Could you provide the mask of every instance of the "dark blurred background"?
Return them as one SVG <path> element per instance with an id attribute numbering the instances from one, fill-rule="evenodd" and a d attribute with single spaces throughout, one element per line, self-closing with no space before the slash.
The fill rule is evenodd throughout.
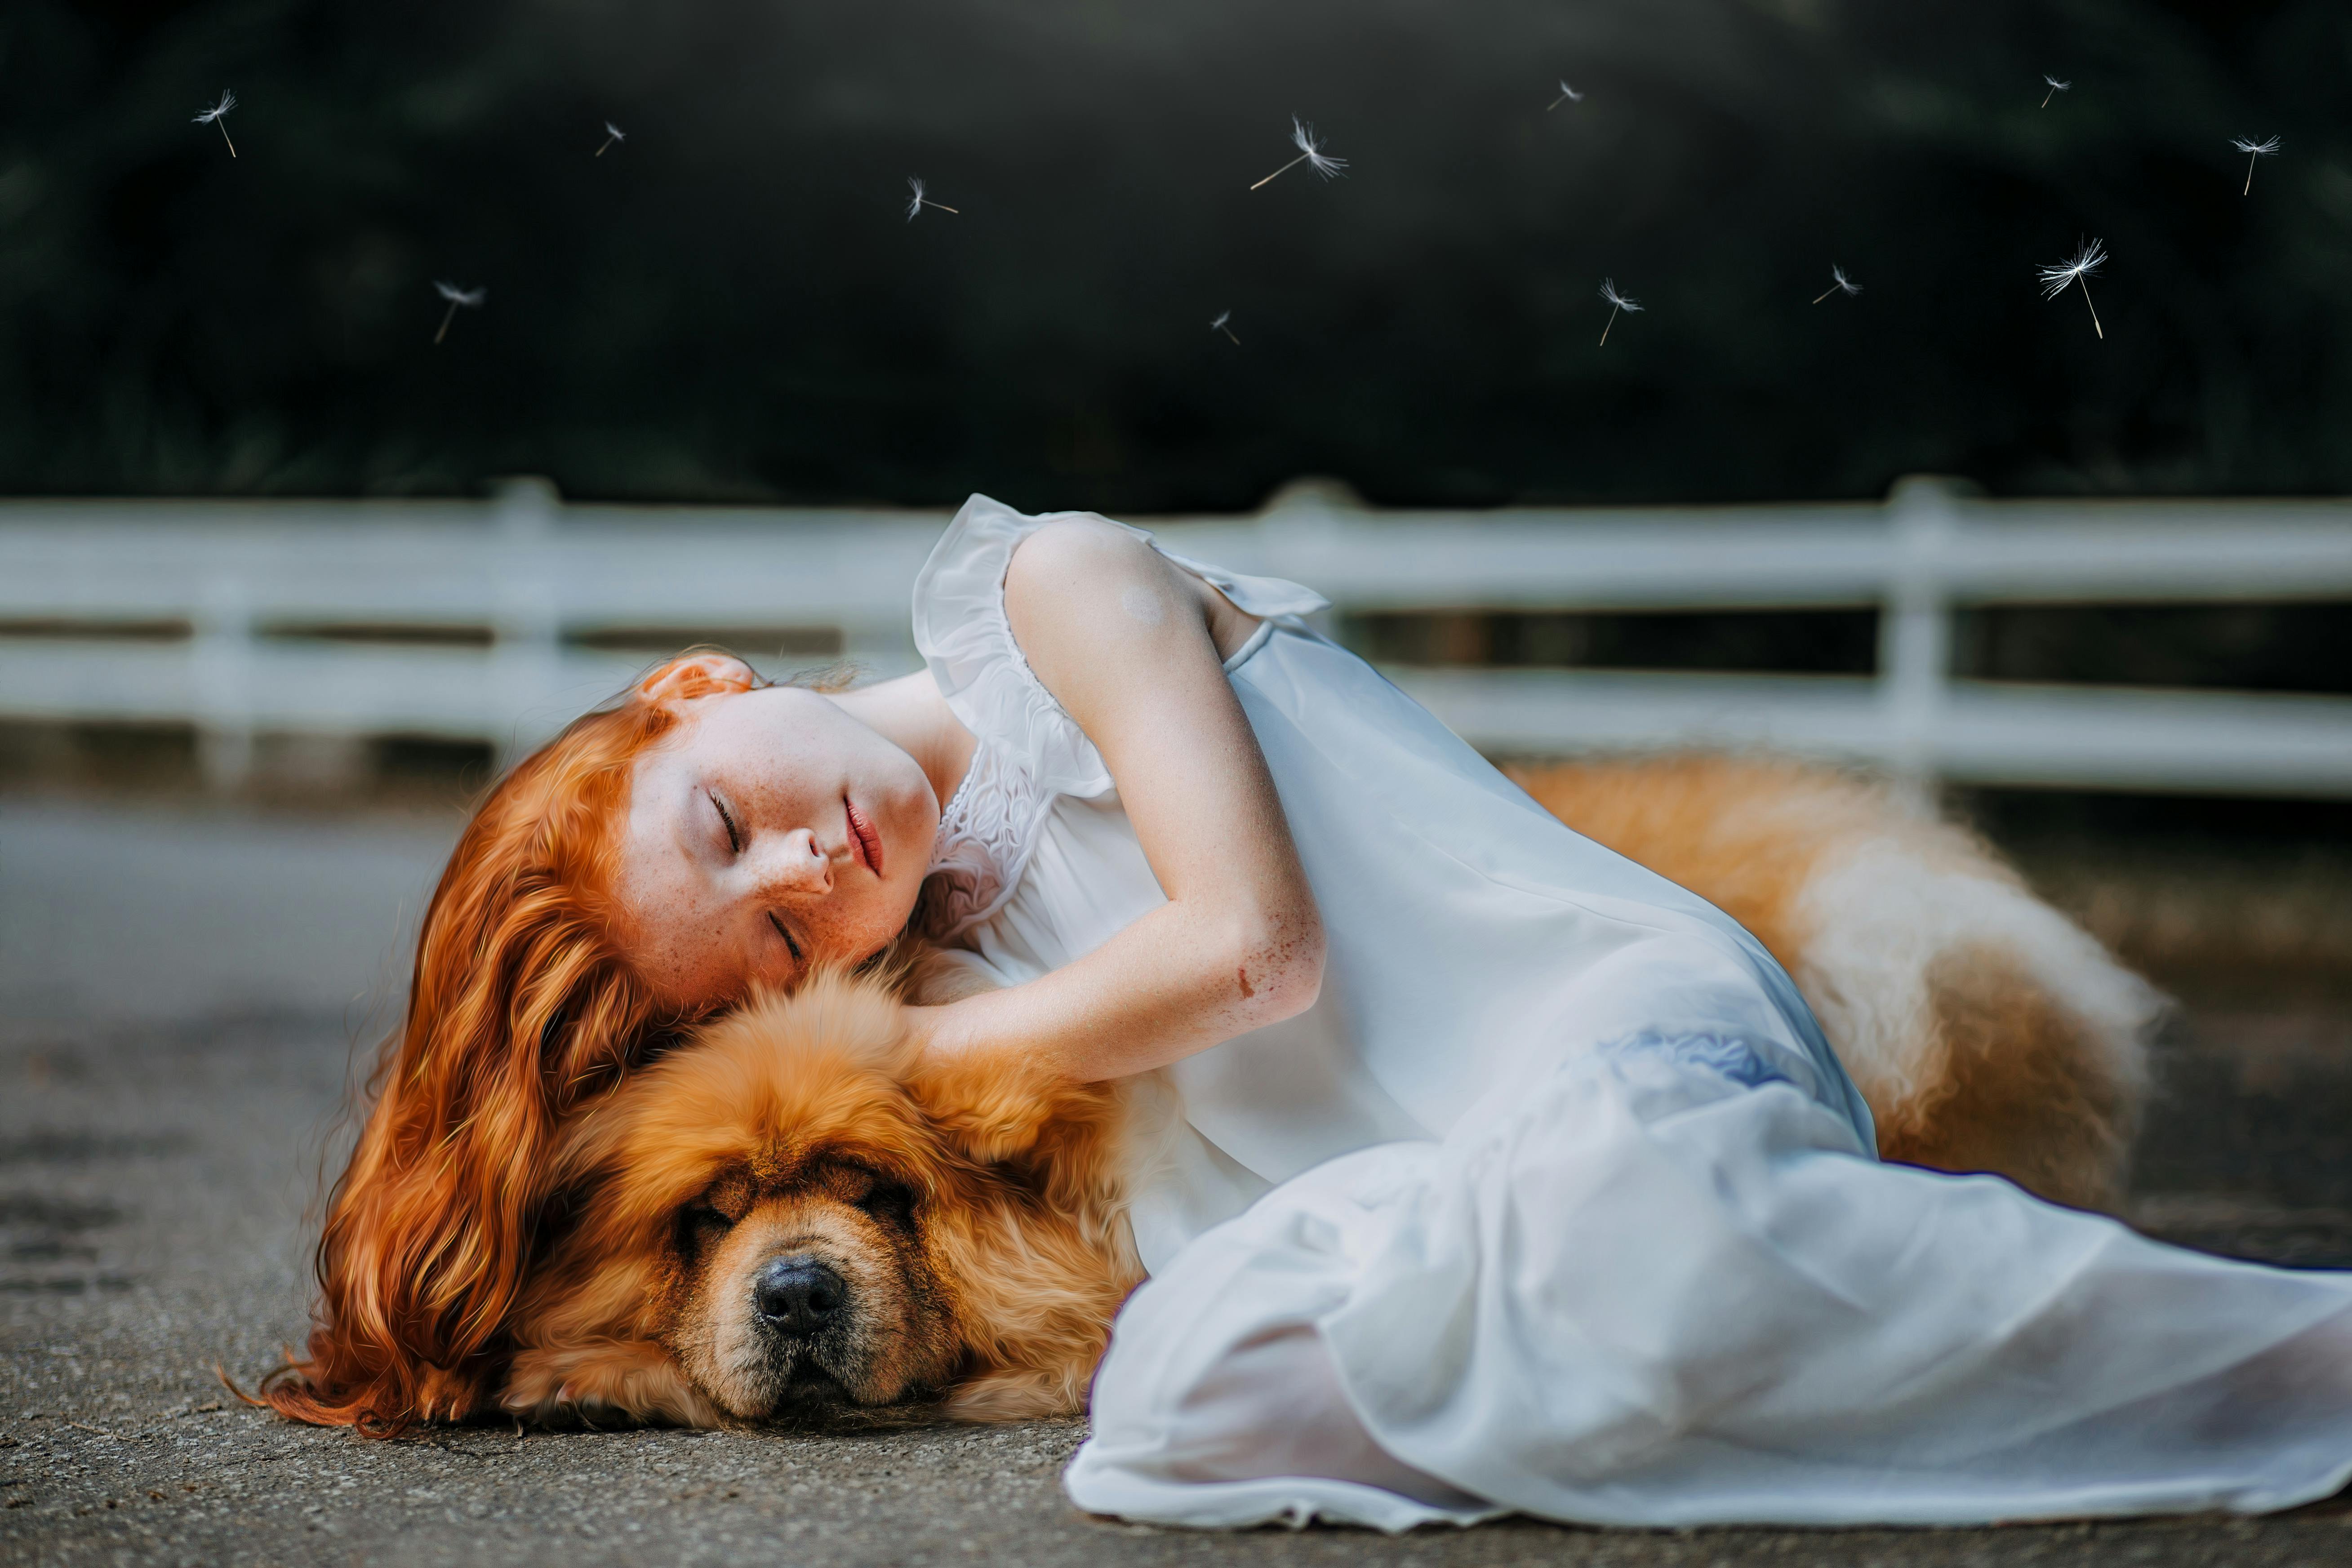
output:
<path id="1" fill-rule="evenodd" d="M 545 472 L 571 497 L 950 502 L 978 488 L 1021 504 L 1139 511 L 1246 509 L 1299 473 L 1335 475 L 1377 504 L 1876 497 L 1906 471 L 1961 475 L 1998 493 L 2330 492 L 2352 487 L 2352 7 L 2336 1 L 1980 0 L 1195 1 L 872 0 L 856 5 L 443 0 L 367 7 L 310 0 L 11 0 L 0 31 L 0 491 L 470 494 L 494 473 Z M 2074 295 L 2045 302 L 2033 273 L 2097 237 L 2114 258 L 2092 285 L 2106 338 Z M 1304 166 L 1248 190 L 1288 157 L 1291 114 L 1310 119 L 1349 169 L 1328 184 Z M 436 348 L 436 279 L 489 290 Z M 1604 275 L 1644 304 L 1600 349 Z M 2248 195 L 2231 137 L 2279 134 Z M 230 87 L 236 155 L 192 115 Z M 960 213 L 903 217 L 909 174 Z M 1811 306 L 1838 263 L 1866 290 Z M 1548 112 L 1561 77 L 1587 96 Z M 608 118 L 629 140 L 596 157 Z M 2074 83 L 2043 109 L 2045 71 Z"/>

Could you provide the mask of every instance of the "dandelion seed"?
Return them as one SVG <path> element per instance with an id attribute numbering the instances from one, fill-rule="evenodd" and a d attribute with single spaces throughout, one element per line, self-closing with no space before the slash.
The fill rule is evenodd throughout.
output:
<path id="1" fill-rule="evenodd" d="M 1600 345 L 1604 347 L 1609 331 L 1620 311 L 1641 312 L 1644 308 L 1632 298 L 1622 295 L 1616 290 L 1612 279 L 1604 279 L 1599 296 L 1612 305 L 1611 315 L 1600 340 Z"/>
<path id="2" fill-rule="evenodd" d="M 236 156 L 236 148 L 226 129 L 225 116 L 238 105 L 236 98 L 233 90 L 224 89 L 217 106 L 198 112 L 192 121 L 195 123 L 214 123 L 220 129 L 233 158 Z"/>
<path id="3" fill-rule="evenodd" d="M 601 157 L 613 144 L 625 141 L 625 134 L 613 122 L 608 121 L 604 123 L 607 133 L 606 141 L 599 147 L 594 156 Z"/>
<path id="4" fill-rule="evenodd" d="M 1228 324 L 1232 312 L 1228 310 L 1219 314 L 1210 324 L 1210 331 L 1223 331 L 1236 346 L 1240 346 L 1238 338 L 1232 331 Z"/>
<path id="5" fill-rule="evenodd" d="M 2249 170 L 2243 195 L 2250 195 L 2252 176 L 2256 161 L 2263 156 L 2278 154 L 2281 147 L 2281 138 L 2275 135 L 2260 143 L 2245 138 L 2233 138 L 2232 144 L 2237 150 L 2249 155 Z"/>
<path id="6" fill-rule="evenodd" d="M 1335 177 L 1347 167 L 1348 160 L 1325 154 L 1315 136 L 1313 126 L 1294 115 L 1293 143 L 1301 150 L 1299 155 L 1248 188 L 1254 191 L 1302 162 L 1306 162 L 1327 180 Z"/>
<path id="7" fill-rule="evenodd" d="M 958 209 L 930 200 L 927 195 L 927 183 L 920 178 L 909 176 L 908 181 L 911 195 L 907 210 L 907 221 L 910 223 L 919 216 L 921 208 L 927 205 L 953 214 L 960 214 Z"/>
<path id="8" fill-rule="evenodd" d="M 2044 79 L 2050 89 L 2041 107 L 2046 109 L 2056 94 L 2071 89 L 2071 80 L 2062 80 L 2045 73 Z"/>
<path id="9" fill-rule="evenodd" d="M 1580 102 L 1586 95 L 1575 90 L 1562 79 L 1559 83 L 1560 93 L 1547 108 L 1547 112 L 1558 108 L 1561 102 Z"/>
<path id="10" fill-rule="evenodd" d="M 487 287 L 478 287 L 470 290 L 460 289 L 449 282 L 436 280 L 436 290 L 448 302 L 448 308 L 433 341 L 437 345 L 442 342 L 458 308 L 479 309 L 487 300 Z"/>
<path id="11" fill-rule="evenodd" d="M 2079 283 L 2093 318 L 2096 333 L 2103 340 L 2104 332 L 2087 289 L 2087 278 L 2095 274 L 2106 258 L 2102 241 L 2095 238 L 2079 247 L 2075 256 L 2062 263 L 2038 268 L 2038 276 L 2046 299 L 2055 299 L 2067 289 Z"/>
<path id="12" fill-rule="evenodd" d="M 1841 292 L 1850 297 L 1862 291 L 1862 286 L 1851 281 L 1843 271 L 1842 267 L 1832 264 L 1833 284 L 1811 302 L 1817 305 L 1833 294 Z"/>

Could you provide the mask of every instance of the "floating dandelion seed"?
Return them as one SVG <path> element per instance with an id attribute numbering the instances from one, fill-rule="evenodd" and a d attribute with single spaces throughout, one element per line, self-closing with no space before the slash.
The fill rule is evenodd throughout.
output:
<path id="1" fill-rule="evenodd" d="M 1557 108 L 1563 102 L 1580 102 L 1585 95 L 1575 90 L 1562 79 L 1559 83 L 1560 93 L 1547 108 L 1547 112 Z"/>
<path id="2" fill-rule="evenodd" d="M 2068 288 L 2079 283 L 2093 318 L 2096 333 L 2103 341 L 2104 331 L 2087 290 L 2087 278 L 2095 273 L 2106 258 L 2102 241 L 2095 238 L 2080 247 L 2076 255 L 2065 262 L 2038 268 L 2038 275 L 2046 299 L 2055 299 Z"/>
<path id="3" fill-rule="evenodd" d="M 606 141 L 599 147 L 594 156 L 601 157 L 613 144 L 625 141 L 625 134 L 612 121 L 608 121 L 604 123 L 607 133 Z"/>
<path id="4" fill-rule="evenodd" d="M 2041 107 L 2045 110 L 2057 93 L 2071 90 L 2071 80 L 2062 80 L 2045 73 L 2044 79 L 2050 89 Z"/>
<path id="5" fill-rule="evenodd" d="M 470 290 L 461 290 L 449 282 L 436 280 L 435 289 L 449 303 L 443 321 L 433 341 L 436 345 L 442 342 L 458 308 L 478 309 L 486 302 L 487 287 L 478 287 Z"/>
<path id="6" fill-rule="evenodd" d="M 1862 286 L 1851 281 L 1843 271 L 1842 267 L 1832 264 L 1833 284 L 1811 302 L 1817 305 L 1833 294 L 1842 292 L 1849 296 L 1862 292 Z"/>
<path id="7" fill-rule="evenodd" d="M 220 129 L 233 158 L 236 156 L 236 148 L 226 129 L 225 118 L 238 103 L 233 90 L 224 89 L 217 106 L 198 112 L 192 121 L 195 123 L 214 123 Z"/>
<path id="8" fill-rule="evenodd" d="M 1293 144 L 1300 149 L 1301 154 L 1249 187 L 1254 191 L 1302 162 L 1306 162 L 1327 180 L 1335 177 L 1347 167 L 1348 160 L 1325 154 L 1315 136 L 1313 126 L 1294 115 Z"/>
<path id="9" fill-rule="evenodd" d="M 961 214 L 958 209 L 930 200 L 927 195 L 927 183 L 919 177 L 909 176 L 908 181 L 911 195 L 907 210 L 907 221 L 910 223 L 919 216 L 921 208 L 927 205 L 953 214 Z"/>
<path id="10" fill-rule="evenodd" d="M 1609 332 L 1619 311 L 1641 312 L 1643 309 L 1635 300 L 1618 293 L 1612 279 L 1604 279 L 1599 296 L 1612 305 L 1611 315 L 1600 340 L 1600 345 L 1604 346 Z"/>
<path id="11" fill-rule="evenodd" d="M 1240 346 L 1239 339 L 1233 332 L 1228 325 L 1232 312 L 1228 310 L 1220 313 L 1210 324 L 1211 331 L 1223 331 L 1236 346 Z"/>
<path id="12" fill-rule="evenodd" d="M 2233 138 L 2232 144 L 2237 150 L 2249 155 L 2249 170 L 2243 195 L 2250 195 L 2252 176 L 2256 161 L 2263 156 L 2278 154 L 2281 147 L 2281 138 L 2275 135 L 2259 143 L 2244 138 Z"/>

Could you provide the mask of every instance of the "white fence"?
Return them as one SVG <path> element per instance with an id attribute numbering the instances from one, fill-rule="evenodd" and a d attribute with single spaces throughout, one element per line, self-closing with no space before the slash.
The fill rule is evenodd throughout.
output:
<path id="1" fill-rule="evenodd" d="M 1453 668 L 1389 672 L 1471 742 L 1493 752 L 1544 753 L 1683 744 L 1765 746 L 1953 781 L 2352 796 L 2352 699 L 1965 681 L 1949 677 L 1952 610 L 1986 604 L 2352 600 L 2352 503 L 2276 501 L 1985 502 L 1911 479 L 1884 505 L 1376 513 L 1300 486 L 1253 518 L 1143 520 L 1181 552 L 1317 586 L 1343 611 L 1881 607 L 1879 675 L 1864 678 Z M 946 512 L 563 506 L 543 483 L 518 481 L 488 502 L 0 502 L 0 719 L 193 723 L 216 783 L 239 781 L 257 734 L 408 735 L 488 741 L 510 755 L 626 681 L 646 655 L 608 646 L 630 633 L 685 640 L 733 627 L 800 628 L 884 674 L 914 667 L 907 626 L 908 589 Z"/>

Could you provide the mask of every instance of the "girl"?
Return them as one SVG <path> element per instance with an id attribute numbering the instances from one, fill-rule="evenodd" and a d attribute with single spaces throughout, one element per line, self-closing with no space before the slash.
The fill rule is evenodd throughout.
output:
<path id="1" fill-rule="evenodd" d="M 2352 1471 L 2352 1278 L 2240 1266 L 2164 1247 L 1994 1181 L 1877 1164 L 1869 1114 L 1790 980 L 1754 939 L 1706 903 L 1569 832 L 1368 667 L 1307 629 L 1317 595 L 1168 555 L 1141 532 L 1086 515 L 1030 518 L 975 497 L 937 546 L 914 595 L 924 673 L 845 694 L 765 686 L 723 655 L 675 660 L 515 771 L 468 826 L 427 917 L 407 1017 L 321 1241 L 322 1311 L 309 1359 L 272 1386 L 279 1409 L 377 1431 L 477 1407 L 544 1196 L 532 1184 L 551 1128 L 677 1029 L 761 987 L 876 957 L 909 929 L 1002 986 L 914 1015 L 928 1051 L 1020 1050 L 1084 1079 L 1159 1071 L 1171 1090 L 1131 1175 L 1134 1235 L 1152 1278 L 1122 1312 L 1067 1489 L 1085 1509 L 1202 1526 L 1322 1516 L 1393 1528 L 1518 1510 L 1600 1523 L 1918 1521 L 2290 1504 L 2333 1491 Z"/>

